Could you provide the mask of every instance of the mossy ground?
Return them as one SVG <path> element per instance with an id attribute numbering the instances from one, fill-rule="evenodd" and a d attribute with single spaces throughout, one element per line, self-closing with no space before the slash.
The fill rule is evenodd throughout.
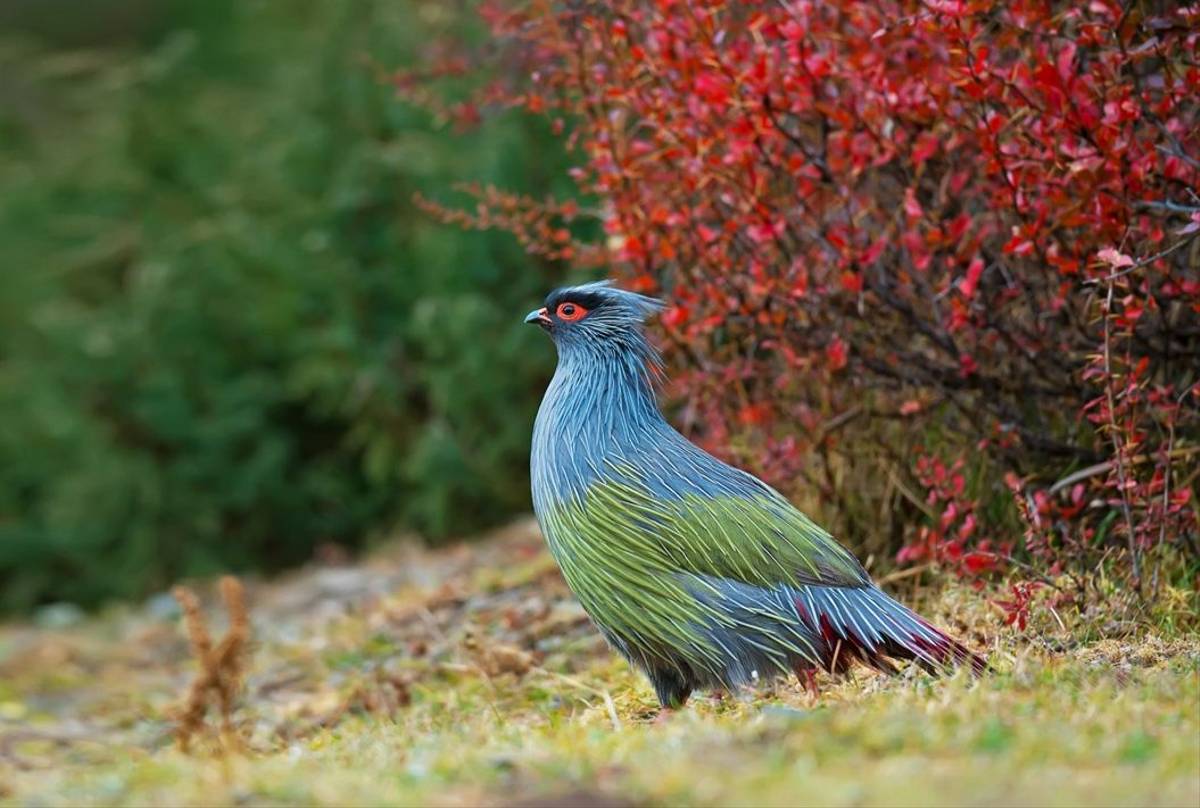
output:
<path id="1" fill-rule="evenodd" d="M 983 591 L 899 592 L 990 656 L 996 671 L 976 681 L 964 674 L 936 680 L 911 669 L 893 679 L 862 670 L 845 679 L 822 678 L 817 698 L 788 681 L 730 699 L 699 695 L 686 709 L 659 722 L 649 687 L 603 646 L 569 595 L 531 528 L 522 524 L 483 544 L 430 554 L 401 549 L 357 566 L 316 569 L 275 584 L 250 586 L 255 643 L 231 738 L 214 730 L 183 753 L 175 742 L 171 715 L 196 670 L 177 616 L 165 598 L 59 629 L 16 625 L 0 628 L 0 801 L 16 804 L 490 804 L 603 806 L 643 804 L 912 805 L 1199 805 L 1200 794 L 1200 641 L 1183 630 L 1062 618 L 1037 620 L 1024 633 L 1004 626 Z"/>

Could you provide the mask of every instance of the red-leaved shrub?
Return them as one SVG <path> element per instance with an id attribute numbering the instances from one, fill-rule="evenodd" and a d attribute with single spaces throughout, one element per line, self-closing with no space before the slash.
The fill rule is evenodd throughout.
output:
<path id="1" fill-rule="evenodd" d="M 608 264 L 627 285 L 668 298 L 662 332 L 677 373 L 673 392 L 684 428 L 707 446 L 754 468 L 787 491 L 806 480 L 820 496 L 860 506 L 851 533 L 871 534 L 885 497 L 927 514 L 922 525 L 891 527 L 886 547 L 903 561 L 932 560 L 971 576 L 1004 568 L 1019 556 L 1045 574 L 1106 564 L 1140 587 L 1146 551 L 1170 545 L 1197 554 L 1197 507 L 1193 497 L 1200 444 L 1200 6 L 1167 2 L 912 0 L 512 0 L 482 7 L 502 53 L 524 76 L 456 107 L 459 120 L 506 102 L 549 117 L 581 157 L 574 174 L 585 201 L 577 205 L 513 198 L 493 189 L 469 188 L 480 200 L 475 211 L 439 210 L 467 225 L 509 227 L 535 252 L 579 263 Z M 581 240 L 583 217 L 600 219 L 606 239 Z M 863 494 L 862 456 L 882 493 Z M 396 83 L 411 96 L 411 73 Z"/>

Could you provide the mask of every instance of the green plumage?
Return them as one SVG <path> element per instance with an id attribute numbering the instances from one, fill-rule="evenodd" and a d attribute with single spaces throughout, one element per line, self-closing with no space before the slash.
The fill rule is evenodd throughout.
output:
<path id="1" fill-rule="evenodd" d="M 818 526 L 774 492 L 751 498 L 730 495 L 711 497 L 689 494 L 674 500 L 661 499 L 642 486 L 609 480 L 595 482 L 580 501 L 554 506 L 545 516 L 551 549 L 570 586 L 594 620 L 608 631 L 647 647 L 665 646 L 682 652 L 690 664 L 701 669 L 722 665 L 721 650 L 709 635 L 696 627 L 713 624 L 734 628 L 738 620 L 711 603 L 721 595 L 709 580 L 728 580 L 766 589 L 805 583 L 839 586 L 861 586 L 870 582 L 857 560 Z M 775 652 L 783 660 L 785 648 L 817 662 L 812 644 L 790 637 Z M 700 597 L 707 590 L 711 598 Z"/>

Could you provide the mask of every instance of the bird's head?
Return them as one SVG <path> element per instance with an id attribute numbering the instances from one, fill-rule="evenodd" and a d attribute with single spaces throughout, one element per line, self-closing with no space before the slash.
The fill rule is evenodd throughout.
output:
<path id="1" fill-rule="evenodd" d="M 560 350 L 576 348 L 612 349 L 630 348 L 640 352 L 649 347 L 642 332 L 646 317 L 662 308 L 662 303 L 656 299 L 617 288 L 606 281 L 556 289 L 548 295 L 542 307 L 529 313 L 524 322 L 542 327 L 553 339 Z"/>

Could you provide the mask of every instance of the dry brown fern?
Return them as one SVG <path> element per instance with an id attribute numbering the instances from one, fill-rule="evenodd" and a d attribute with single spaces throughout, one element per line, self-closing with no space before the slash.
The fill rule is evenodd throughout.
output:
<path id="1" fill-rule="evenodd" d="M 235 577 L 225 576 L 220 580 L 219 587 L 229 615 L 229 626 L 223 638 L 215 646 L 195 594 L 186 587 L 176 586 L 172 592 L 182 609 L 192 651 L 201 668 L 191 684 L 177 713 L 176 738 L 182 750 L 188 751 L 192 737 L 203 731 L 210 701 L 214 703 L 221 717 L 221 737 L 225 744 L 239 745 L 232 721 L 235 698 L 240 689 L 245 670 L 250 628 L 242 584 Z"/>

